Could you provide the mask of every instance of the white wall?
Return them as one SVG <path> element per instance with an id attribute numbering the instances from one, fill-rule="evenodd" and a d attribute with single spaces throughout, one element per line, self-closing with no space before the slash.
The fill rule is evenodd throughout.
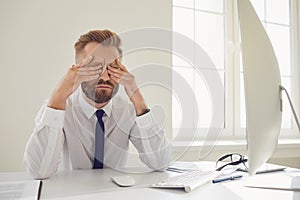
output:
<path id="1" fill-rule="evenodd" d="M 24 1 L 14 0 L 0 0 L 0 42 L 1 46 L 0 53 L 0 89 L 2 93 L 1 97 L 0 134 L 0 171 L 15 171 L 24 170 L 22 159 L 25 145 L 32 131 L 34 124 L 34 118 L 44 99 L 48 97 L 69 66 L 74 63 L 74 54 L 73 45 L 80 35 L 92 29 L 110 29 L 118 33 L 141 27 L 159 27 L 171 29 L 171 0 L 137 0 L 115 1 L 88 0 L 84 1 L 60 0 L 28 0 Z M 169 135 L 171 131 L 171 95 L 161 88 L 151 87 L 143 91 L 150 106 L 159 103 L 163 105 L 168 117 L 166 130 Z M 129 59 L 124 58 L 124 62 L 129 69 L 139 63 L 150 63 L 153 58 L 157 62 L 171 66 L 171 54 L 160 54 L 159 52 L 141 51 L 131 55 Z M 171 85 L 171 74 L 166 74 L 165 77 Z M 154 76 L 155 72 L 146 75 Z M 157 95 L 158 90 L 162 95 Z"/>

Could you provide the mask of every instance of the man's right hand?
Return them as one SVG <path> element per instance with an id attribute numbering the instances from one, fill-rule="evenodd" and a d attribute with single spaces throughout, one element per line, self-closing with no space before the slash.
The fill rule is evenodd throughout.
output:
<path id="1" fill-rule="evenodd" d="M 61 110 L 64 110 L 66 105 L 66 101 L 69 96 L 75 91 L 82 82 L 90 81 L 99 78 L 100 75 L 102 71 L 102 65 L 85 67 L 87 65 L 91 63 L 94 57 L 90 56 L 89 56 L 76 65 L 74 65 L 67 70 L 67 72 L 56 88 L 53 92 L 50 98 L 48 105 L 48 107 Z"/>

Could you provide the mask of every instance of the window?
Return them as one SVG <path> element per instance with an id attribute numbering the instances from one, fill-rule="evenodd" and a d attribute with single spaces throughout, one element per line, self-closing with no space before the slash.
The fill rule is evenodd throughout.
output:
<path id="1" fill-rule="evenodd" d="M 222 135 L 223 139 L 244 138 L 245 134 L 245 119 L 243 73 L 240 51 L 239 26 L 238 21 L 237 4 L 236 0 L 173 0 L 173 31 L 182 34 L 204 49 L 215 64 L 215 69 L 220 75 L 224 88 L 224 130 Z M 298 39 L 299 35 L 297 25 L 299 23 L 298 14 L 298 6 L 296 0 L 251 0 L 251 1 L 273 45 L 278 61 L 280 67 L 282 84 L 286 87 L 295 104 L 299 105 L 299 84 L 298 50 Z M 173 128 L 175 135 L 178 129 L 183 128 L 187 130 L 187 135 L 192 128 L 197 128 L 199 139 L 209 127 L 212 117 L 212 108 L 209 90 L 202 76 L 195 70 L 191 64 L 174 54 L 173 57 L 173 65 L 174 73 L 180 74 L 194 91 L 195 95 L 195 99 L 191 99 L 189 103 L 193 106 L 190 110 L 191 114 L 187 124 L 182 125 L 180 102 L 174 95 L 173 99 Z M 287 99 L 284 98 L 284 107 L 281 137 L 294 137 L 298 134 Z M 173 77 L 173 88 L 180 87 L 176 79 Z M 197 59 L 197 53 L 194 48 L 193 55 L 193 59 Z M 197 111 L 199 122 L 194 121 L 194 117 Z M 173 40 L 173 47 L 179 41 Z M 195 103 L 198 103 L 198 111 L 196 108 Z M 209 68 L 202 70 L 213 70 Z"/>

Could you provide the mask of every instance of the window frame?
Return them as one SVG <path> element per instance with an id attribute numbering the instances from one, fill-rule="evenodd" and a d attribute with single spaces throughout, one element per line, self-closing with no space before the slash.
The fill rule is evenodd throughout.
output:
<path id="1" fill-rule="evenodd" d="M 224 32 L 225 42 L 224 46 L 225 50 L 225 66 L 224 70 L 225 76 L 225 83 L 224 87 L 225 97 L 225 125 L 220 138 L 222 140 L 244 140 L 246 137 L 246 130 L 240 126 L 240 76 L 240 58 L 241 54 L 236 52 L 241 52 L 239 33 L 239 22 L 237 10 L 237 0 L 224 0 Z M 293 79 L 291 84 L 292 90 L 292 99 L 297 112 L 299 118 L 300 96 L 300 56 L 298 56 L 300 43 L 299 39 L 300 30 L 299 32 L 300 22 L 300 15 L 299 17 L 300 4 L 295 0 L 290 0 L 290 12 L 291 16 L 290 20 L 291 32 L 291 67 Z M 280 138 L 283 139 L 287 139 L 300 138 L 297 127 L 292 116 L 292 128 L 288 129 L 281 129 Z M 195 0 L 194 3 L 194 8 L 189 8 L 194 14 L 194 40 L 195 38 Z M 207 133 L 208 128 L 200 128 L 196 131 Z M 196 141 L 203 140 L 202 134 L 197 134 Z M 182 137 L 183 142 L 187 138 Z M 288 99 L 284 98 L 284 102 Z M 175 7 L 181 7 L 180 5 Z"/>

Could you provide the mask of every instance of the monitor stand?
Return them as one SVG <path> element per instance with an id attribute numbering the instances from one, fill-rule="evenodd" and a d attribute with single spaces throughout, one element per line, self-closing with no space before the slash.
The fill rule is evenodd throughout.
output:
<path id="1" fill-rule="evenodd" d="M 280 110 L 282 111 L 283 106 L 282 103 L 282 91 L 284 91 L 285 92 L 289 102 L 291 109 L 297 125 L 298 129 L 298 134 L 300 134 L 300 126 L 298 118 L 295 110 L 289 95 L 286 89 L 281 85 L 279 86 L 280 88 L 280 98 L 281 96 L 280 102 L 281 100 L 280 105 Z"/>

